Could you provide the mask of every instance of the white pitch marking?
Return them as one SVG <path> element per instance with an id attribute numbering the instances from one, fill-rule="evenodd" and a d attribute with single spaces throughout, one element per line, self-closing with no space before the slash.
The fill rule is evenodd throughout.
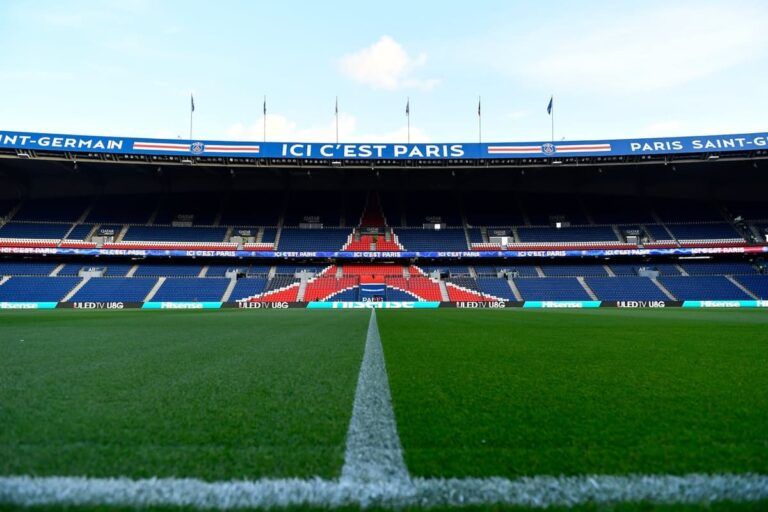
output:
<path id="1" fill-rule="evenodd" d="M 628 476 L 590 475 L 567 477 L 538 476 L 512 480 L 501 478 L 433 479 L 411 478 L 405 465 L 397 432 L 380 339 L 373 309 L 348 433 L 344 467 L 340 480 L 264 479 L 253 481 L 206 482 L 195 479 L 160 478 L 134 480 L 126 478 L 46 477 L 18 476 L 0 477 L 0 503 L 20 505 L 98 505 L 140 507 L 155 506 L 188 506 L 204 509 L 266 508 L 307 505 L 327 508 L 353 505 L 364 507 L 374 506 L 394 508 L 501 504 L 542 508 L 590 503 L 604 504 L 641 501 L 660 504 L 698 504 L 729 500 L 734 502 L 768 500 L 768 475 L 632 475 Z"/>
<path id="2" fill-rule="evenodd" d="M 377 483 L 393 481 L 406 486 L 410 480 L 397 431 L 382 346 L 377 325 L 375 309 L 371 311 L 365 347 L 356 390 L 352 414 L 347 434 L 345 460 L 341 474 L 341 483 Z"/>

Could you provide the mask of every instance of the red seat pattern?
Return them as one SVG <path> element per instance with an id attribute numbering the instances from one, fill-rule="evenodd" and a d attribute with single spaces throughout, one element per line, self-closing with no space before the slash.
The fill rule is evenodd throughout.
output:
<path id="1" fill-rule="evenodd" d="M 359 282 L 357 277 L 344 277 L 340 278 L 332 277 L 323 276 L 316 277 L 308 281 L 304 296 L 304 300 L 308 302 L 323 300 L 330 296 L 347 289 L 357 286 Z"/>
<path id="2" fill-rule="evenodd" d="M 346 276 L 377 275 L 386 276 L 403 276 L 403 267 L 399 265 L 375 264 L 365 264 L 363 265 L 345 265 L 342 267 L 343 273 Z"/>
<path id="3" fill-rule="evenodd" d="M 359 240 L 355 240 L 354 237 L 344 246 L 342 250 L 347 251 L 356 251 L 360 252 L 367 251 L 371 251 L 372 244 L 375 238 L 371 235 L 361 235 Z"/>
<path id="4" fill-rule="evenodd" d="M 270 291 L 247 299 L 250 302 L 295 302 L 297 301 L 300 283 L 296 282 L 287 287 Z"/>
<path id="5" fill-rule="evenodd" d="M 442 301 L 442 295 L 440 289 L 439 283 L 427 277 L 417 275 L 407 279 L 400 277 L 390 277 L 385 279 L 387 285 L 413 294 L 426 301 Z"/>
<path id="6" fill-rule="evenodd" d="M 503 299 L 458 286 L 452 283 L 446 283 L 446 287 L 450 302 L 459 302 L 490 301 L 488 300 L 495 301 Z"/>

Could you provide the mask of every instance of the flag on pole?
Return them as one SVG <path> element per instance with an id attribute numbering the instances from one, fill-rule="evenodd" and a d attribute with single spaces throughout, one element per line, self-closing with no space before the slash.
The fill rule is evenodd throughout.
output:
<path id="1" fill-rule="evenodd" d="M 195 111 L 195 107 L 194 98 L 192 94 L 190 95 L 191 103 L 191 112 L 193 112 Z"/>
<path id="2" fill-rule="evenodd" d="M 338 114 L 339 110 L 338 109 L 338 97 L 336 97 L 335 104 L 335 114 Z"/>
<path id="3" fill-rule="evenodd" d="M 406 116 L 409 116 L 410 114 L 410 102 L 408 97 L 406 106 L 405 111 Z"/>
<path id="4" fill-rule="evenodd" d="M 547 112 L 550 116 L 552 114 L 553 106 L 553 96 L 551 96 L 550 100 L 547 107 Z"/>
<path id="5" fill-rule="evenodd" d="M 481 98 L 479 98 L 478 101 L 478 105 L 477 114 L 479 118 L 481 115 Z"/>
<path id="6" fill-rule="evenodd" d="M 263 115 L 266 116 L 267 112 L 266 97 L 265 95 L 263 102 Z"/>

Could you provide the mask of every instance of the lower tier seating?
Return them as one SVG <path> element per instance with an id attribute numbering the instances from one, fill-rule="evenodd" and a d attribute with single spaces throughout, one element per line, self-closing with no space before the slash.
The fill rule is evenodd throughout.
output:
<path id="1" fill-rule="evenodd" d="M 669 299 L 657 285 L 648 277 L 639 277 L 619 276 L 617 277 L 589 277 L 585 279 L 586 283 L 595 294 L 598 299 L 608 301 L 633 300 L 652 301 Z"/>
<path id="2" fill-rule="evenodd" d="M 66 277 L 12 277 L 0 286 L 0 302 L 56 302 L 60 301 L 80 282 L 80 278 Z"/>
<path id="3" fill-rule="evenodd" d="M 521 294 L 524 300 L 547 301 L 556 301 L 560 300 L 565 301 L 587 301 L 592 300 L 576 278 L 555 278 L 536 278 L 514 279 L 514 282 Z"/>
<path id="4" fill-rule="evenodd" d="M 668 277 L 660 277 L 659 280 L 678 300 L 749 300 L 752 298 L 745 293 L 725 277 L 721 276 L 712 276 Z"/>
<path id="5" fill-rule="evenodd" d="M 230 283 L 230 279 L 222 278 L 169 278 L 165 280 L 151 300 L 159 302 L 177 301 L 190 302 L 220 301 L 227 287 Z"/>
<path id="6" fill-rule="evenodd" d="M 73 296 L 71 300 L 77 302 L 109 302 L 113 301 L 128 302 L 142 302 L 156 284 L 158 279 L 150 278 L 115 278 L 105 277 L 103 278 L 92 278 Z"/>

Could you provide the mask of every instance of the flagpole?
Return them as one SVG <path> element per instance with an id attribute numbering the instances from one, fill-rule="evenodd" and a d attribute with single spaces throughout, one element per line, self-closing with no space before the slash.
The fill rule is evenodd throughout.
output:
<path id="1" fill-rule="evenodd" d="M 194 101 L 192 93 L 190 96 L 191 101 L 190 106 L 190 120 L 189 135 L 189 139 L 192 140 L 193 136 L 193 121 L 194 105 Z"/>
<path id="2" fill-rule="evenodd" d="M 408 96 L 407 101 L 407 106 L 406 110 L 407 118 L 407 143 L 410 144 L 410 101 Z"/>
<path id="3" fill-rule="evenodd" d="M 266 106 L 266 95 L 264 95 L 263 106 L 263 142 L 266 142 L 266 127 L 267 129 L 266 122 L 266 113 L 267 115 Z"/>
<path id="4" fill-rule="evenodd" d="M 338 100 L 338 96 L 336 96 L 335 107 L 335 114 L 336 134 L 336 142 L 338 145 L 339 139 L 339 123 Z"/>
<path id="5" fill-rule="evenodd" d="M 551 99 L 552 103 L 551 120 L 551 142 L 554 143 L 554 125 L 555 111 L 555 107 L 553 98 L 554 98 L 552 94 Z"/>
<path id="6" fill-rule="evenodd" d="M 478 121 L 479 139 L 479 143 L 482 144 L 482 125 L 481 104 L 481 98 L 479 95 L 478 100 Z"/>

